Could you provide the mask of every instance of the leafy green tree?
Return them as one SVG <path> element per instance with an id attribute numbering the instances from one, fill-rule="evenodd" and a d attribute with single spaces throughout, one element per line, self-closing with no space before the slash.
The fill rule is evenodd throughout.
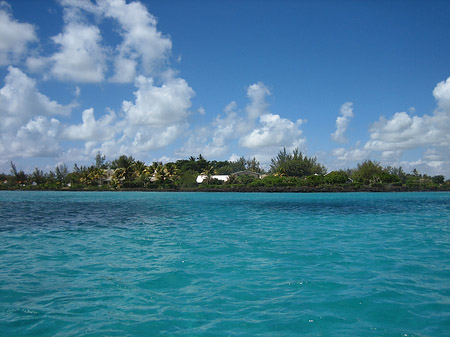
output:
<path id="1" fill-rule="evenodd" d="M 44 183 L 45 181 L 45 177 L 43 171 L 41 170 L 37 167 L 35 167 L 35 169 L 32 174 L 32 178 L 34 182 L 38 185 L 40 185 Z"/>
<path id="2" fill-rule="evenodd" d="M 95 168 L 99 168 L 106 169 L 108 166 L 106 162 L 106 157 L 99 152 L 97 152 L 95 159 Z"/>
<path id="3" fill-rule="evenodd" d="M 23 184 L 27 182 L 28 177 L 23 170 L 19 171 L 17 169 L 15 164 L 11 161 L 10 163 L 11 169 L 11 174 L 13 178 L 13 182 L 17 184 Z"/>
<path id="4" fill-rule="evenodd" d="M 362 163 L 357 164 L 357 167 L 353 174 L 353 177 L 356 182 L 367 185 L 377 183 L 381 183 L 381 176 L 383 172 L 382 166 L 377 162 L 371 160 L 367 160 Z"/>
<path id="5" fill-rule="evenodd" d="M 404 183 L 406 182 L 407 178 L 407 174 L 403 171 L 402 167 L 394 167 L 388 166 L 386 169 L 388 173 L 397 177 L 399 182 Z"/>
<path id="6" fill-rule="evenodd" d="M 326 184 L 330 184 L 334 185 L 335 184 L 344 184 L 348 182 L 349 181 L 349 177 L 346 171 L 340 170 L 338 171 L 333 171 L 325 175 L 323 180 Z"/>
<path id="7" fill-rule="evenodd" d="M 256 157 L 252 157 L 254 158 L 248 159 L 247 158 L 246 163 L 245 165 L 247 170 L 258 173 L 263 173 L 264 170 L 260 167 L 260 164 L 258 160 L 256 160 Z"/>
<path id="8" fill-rule="evenodd" d="M 435 185 L 436 184 L 440 185 L 444 183 L 445 179 L 446 178 L 442 175 L 437 175 L 432 177 L 432 181 Z"/>
<path id="9" fill-rule="evenodd" d="M 304 156 L 299 150 L 298 148 L 293 150 L 292 154 L 287 152 L 285 148 L 279 152 L 277 156 L 271 160 L 271 172 L 280 176 L 301 177 L 313 175 L 315 174 L 322 175 L 326 173 L 325 167 L 317 162 L 317 158 Z"/>
<path id="10" fill-rule="evenodd" d="M 66 164 L 61 164 L 56 167 L 55 172 L 56 176 L 56 180 L 61 184 L 66 182 L 66 179 L 69 172 Z"/>
<path id="11" fill-rule="evenodd" d="M 184 187 L 195 187 L 197 186 L 196 179 L 198 175 L 198 173 L 194 171 L 185 171 L 180 173 L 178 183 L 179 181 L 179 186 Z"/>

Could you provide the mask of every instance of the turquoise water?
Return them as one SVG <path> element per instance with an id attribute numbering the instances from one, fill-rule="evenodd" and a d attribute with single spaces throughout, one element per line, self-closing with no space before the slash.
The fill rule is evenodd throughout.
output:
<path id="1" fill-rule="evenodd" d="M 450 336 L 450 193 L 400 193 L 292 194 L 89 192 L 16 192 L 2 191 L 0 197 L 0 336 L 422 336 Z"/>

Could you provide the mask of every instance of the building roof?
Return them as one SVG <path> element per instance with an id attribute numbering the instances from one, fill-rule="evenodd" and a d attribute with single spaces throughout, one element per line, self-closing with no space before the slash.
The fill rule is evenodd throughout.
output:
<path id="1" fill-rule="evenodd" d="M 247 170 L 243 170 L 245 171 L 240 171 L 232 173 L 231 175 L 234 176 L 248 175 L 250 176 L 259 177 L 260 175 L 260 173 L 255 172 Z"/>

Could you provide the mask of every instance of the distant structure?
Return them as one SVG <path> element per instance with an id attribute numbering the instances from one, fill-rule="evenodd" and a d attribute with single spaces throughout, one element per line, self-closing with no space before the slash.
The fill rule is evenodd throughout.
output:
<path id="1" fill-rule="evenodd" d="M 260 178 L 260 174 L 259 173 L 247 170 L 243 170 L 245 171 L 240 171 L 232 173 L 231 175 L 237 177 L 245 175 L 250 176 L 257 178 Z"/>
<path id="2" fill-rule="evenodd" d="M 230 176 L 236 177 L 243 176 L 250 176 L 256 178 L 262 178 L 261 174 L 252 171 L 244 170 L 245 171 L 241 171 L 235 172 L 230 175 L 213 175 L 209 176 L 210 179 L 216 179 L 220 181 L 227 182 L 230 178 Z M 199 184 L 203 183 L 204 180 L 208 179 L 207 175 L 198 175 L 195 181 Z"/>
<path id="3" fill-rule="evenodd" d="M 229 180 L 229 175 L 213 175 L 209 177 L 212 179 L 216 179 L 220 181 L 224 181 L 225 182 Z M 208 177 L 207 175 L 200 175 L 196 177 L 196 182 L 200 184 L 201 183 L 205 180 L 209 178 Z"/>

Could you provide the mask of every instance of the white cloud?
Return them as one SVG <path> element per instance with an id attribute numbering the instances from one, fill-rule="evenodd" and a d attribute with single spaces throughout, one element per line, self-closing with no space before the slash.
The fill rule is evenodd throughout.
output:
<path id="1" fill-rule="evenodd" d="M 335 132 L 331 134 L 331 138 L 336 142 L 341 143 L 345 143 L 349 140 L 345 137 L 345 133 L 347 129 L 348 125 L 350 121 L 353 117 L 354 116 L 353 111 L 353 103 L 351 102 L 346 102 L 341 106 L 340 113 L 341 116 L 338 116 L 336 120 L 336 130 Z"/>
<path id="2" fill-rule="evenodd" d="M 192 132 L 182 148 L 177 151 L 177 155 L 196 155 L 200 153 L 208 157 L 216 157 L 224 155 L 229 150 L 229 143 L 248 132 L 252 129 L 253 122 L 245 118 L 241 117 L 238 111 L 236 111 L 237 105 L 235 101 L 231 101 L 224 109 L 224 115 L 218 115 L 210 125 L 206 127 L 197 128 L 194 132 Z"/>
<path id="3" fill-rule="evenodd" d="M 450 77 L 445 81 L 439 82 L 436 86 L 433 91 L 433 95 L 437 101 L 438 107 L 440 109 L 441 109 L 449 114 L 450 114 Z"/>
<path id="4" fill-rule="evenodd" d="M 344 161 L 348 161 L 352 162 L 361 161 L 367 159 L 370 152 L 366 150 L 359 149 L 357 148 L 352 150 L 348 150 L 343 148 L 338 148 L 333 150 L 332 149 L 332 154 L 337 157 L 338 160 Z"/>
<path id="5" fill-rule="evenodd" d="M 60 51 L 56 53 L 48 59 L 52 64 L 51 73 L 60 80 L 91 83 L 100 82 L 104 79 L 104 74 L 106 70 L 106 61 L 104 52 L 100 44 L 101 38 L 99 29 L 95 26 L 90 26 L 79 23 L 71 22 L 66 25 L 64 31 L 53 38 L 53 41 L 60 46 Z M 40 68 L 39 60 L 30 59 L 28 63 L 29 66 Z"/>
<path id="6" fill-rule="evenodd" d="M 100 135 L 104 141 L 99 150 L 103 153 L 129 153 L 137 156 L 144 153 L 162 148 L 174 142 L 188 127 L 187 120 L 191 103 L 191 99 L 195 94 L 184 79 L 167 76 L 165 82 L 159 86 L 155 85 L 153 78 L 138 76 L 135 83 L 137 89 L 134 93 L 135 101 L 122 101 L 123 118 L 113 124 L 113 115 L 104 120 L 95 121 L 92 111 L 85 111 L 83 118 L 83 124 L 75 127 L 70 127 L 70 135 L 74 137 L 81 133 L 78 129 L 86 130 L 86 134 L 93 139 L 96 128 L 105 129 L 104 133 Z M 116 132 L 117 138 L 107 138 L 112 132 Z"/>
<path id="7" fill-rule="evenodd" d="M 245 108 L 246 114 L 241 111 L 237 110 L 237 105 L 234 100 L 226 106 L 224 110 L 224 114 L 217 116 L 209 126 L 198 128 L 190 135 L 187 141 L 182 148 L 177 151 L 177 155 L 192 155 L 200 153 L 208 157 L 217 157 L 225 155 L 229 151 L 231 144 L 236 143 L 245 148 L 257 151 L 259 152 L 254 155 L 258 158 L 266 158 L 268 153 L 273 153 L 284 147 L 290 150 L 297 147 L 303 148 L 305 144 L 305 139 L 301 137 L 302 133 L 300 126 L 304 121 L 300 120 L 293 122 L 288 119 L 282 118 L 278 115 L 269 113 L 267 109 L 268 105 L 265 98 L 271 93 L 263 83 L 259 82 L 249 86 L 247 90 L 247 96 L 250 101 Z"/>
<path id="8" fill-rule="evenodd" d="M 165 147 L 175 141 L 184 129 L 185 125 L 180 124 L 178 125 L 171 125 L 166 127 L 160 128 L 147 129 L 143 128 L 138 131 L 135 136 L 129 152 L 138 154 L 140 153 L 158 149 Z"/>
<path id="9" fill-rule="evenodd" d="M 46 116 L 63 115 L 69 114 L 71 110 L 71 106 L 64 106 L 50 99 L 38 91 L 35 81 L 16 68 L 9 66 L 4 87 L 0 89 L 0 117 L 2 121 L 0 125 L 0 155 L 8 158 L 19 157 L 44 156 L 54 156 L 59 148 L 58 138 L 60 133 L 60 122 L 54 118 L 48 120 Z"/>
<path id="10" fill-rule="evenodd" d="M 166 61 L 167 57 L 170 53 L 172 46 L 171 40 L 163 35 L 156 29 L 157 21 L 155 17 L 150 14 L 144 5 L 139 2 L 132 2 L 127 4 L 124 0 L 115 0 L 105 1 L 101 0 L 97 2 L 106 17 L 110 17 L 116 19 L 120 23 L 121 29 L 120 33 L 123 38 L 123 42 L 117 47 L 117 54 L 115 64 L 115 74 L 112 78 L 112 81 L 119 82 L 128 82 L 132 81 L 132 75 L 135 71 L 137 63 L 136 60 L 140 58 L 143 68 L 144 75 L 152 75 L 156 68 Z"/>
<path id="11" fill-rule="evenodd" d="M 299 127 L 303 121 L 299 120 L 295 123 L 278 115 L 272 114 L 265 114 L 260 117 L 260 126 L 252 131 L 251 133 L 241 138 L 240 143 L 243 146 L 249 148 L 265 148 L 292 147 L 302 146 L 304 140 L 301 136 L 302 132 Z"/>
<path id="12" fill-rule="evenodd" d="M 369 128 L 370 139 L 360 149 L 359 144 L 353 149 L 338 148 L 331 152 L 341 162 L 351 162 L 364 160 L 369 157 L 381 159 L 383 165 L 402 166 L 409 168 L 417 168 L 431 174 L 441 174 L 449 171 L 450 165 L 450 158 L 448 149 L 450 148 L 450 78 L 437 84 L 432 92 L 437 102 L 437 108 L 433 113 L 420 116 L 412 115 L 416 109 L 409 109 L 409 113 L 405 112 L 397 112 L 389 119 L 382 117 Z M 401 161 L 401 158 L 406 151 L 415 151 L 419 149 L 425 149 L 425 153 L 421 159 L 413 161 Z"/>
<path id="13" fill-rule="evenodd" d="M 23 125 L 31 118 L 35 116 L 44 115 L 50 116 L 55 115 L 66 115 L 70 113 L 72 107 L 60 105 L 55 101 L 50 100 L 47 96 L 40 93 L 36 87 L 36 82 L 17 68 L 10 66 L 8 69 L 8 73 L 5 79 L 5 83 L 4 87 L 0 89 L 0 114 L 2 121 L 0 128 L 4 132 L 16 129 Z"/>
<path id="14" fill-rule="evenodd" d="M 11 16 L 8 6 L 3 1 L 0 4 L 0 65 L 7 65 L 16 63 L 28 50 L 28 44 L 37 40 L 34 27 L 32 25 L 25 23 L 20 23 Z"/>
<path id="15" fill-rule="evenodd" d="M 370 127 L 370 140 L 366 143 L 365 148 L 369 150 L 384 151 L 394 151 L 403 150 L 426 146 L 442 146 L 446 147 L 450 146 L 450 78 L 437 84 L 432 93 L 437 101 L 437 108 L 432 115 L 412 116 L 405 112 L 396 112 L 390 120 L 382 117 L 375 123 Z"/>
<path id="16" fill-rule="evenodd" d="M 131 59 L 125 58 L 120 55 L 115 58 L 114 64 L 115 68 L 115 74 L 110 79 L 111 82 L 120 83 L 130 83 L 135 79 L 137 62 Z"/>
<path id="17" fill-rule="evenodd" d="M 247 96 L 251 102 L 247 105 L 246 109 L 248 116 L 249 120 L 253 120 L 266 113 L 266 110 L 268 105 L 266 101 L 266 97 L 271 94 L 268 88 L 262 82 L 258 82 L 249 86 L 247 90 Z"/>
<path id="18" fill-rule="evenodd" d="M 56 156 L 60 150 L 58 139 L 60 131 L 60 122 L 54 118 L 48 119 L 42 116 L 37 116 L 19 129 L 16 136 L 12 141 L 10 147 L 10 153 L 18 157 L 43 157 Z"/>
<path id="19" fill-rule="evenodd" d="M 143 76 L 139 76 L 136 81 L 136 85 L 138 90 L 134 92 L 135 98 L 135 103 L 128 101 L 123 102 L 122 107 L 126 115 L 127 122 L 131 132 L 135 127 L 168 126 L 182 122 L 188 117 L 188 110 L 191 106 L 191 99 L 195 94 L 184 79 L 178 78 L 174 78 L 170 79 L 161 86 L 155 86 L 153 78 L 147 78 Z"/>
<path id="20" fill-rule="evenodd" d="M 64 132 L 64 137 L 70 140 L 98 141 L 104 141 L 109 140 L 113 138 L 115 134 L 115 127 L 112 125 L 115 120 L 115 113 L 112 111 L 108 114 L 105 115 L 98 120 L 95 120 L 94 109 L 90 108 L 91 109 L 84 110 L 82 114 L 82 124 L 76 125 L 71 125 L 66 128 Z"/>

